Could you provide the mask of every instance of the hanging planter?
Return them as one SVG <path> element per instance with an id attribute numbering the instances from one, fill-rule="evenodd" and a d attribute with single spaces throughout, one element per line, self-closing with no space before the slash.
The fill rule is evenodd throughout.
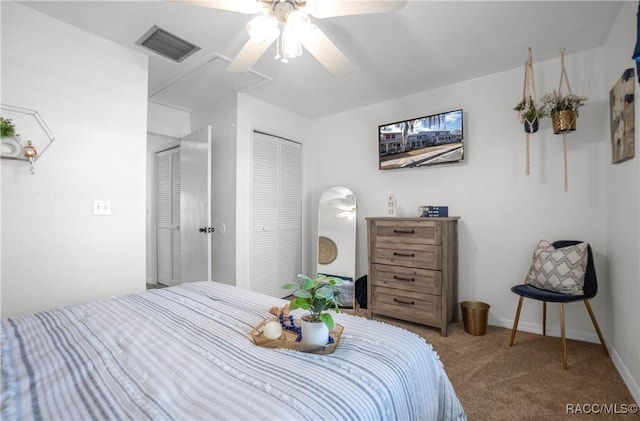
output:
<path id="1" fill-rule="evenodd" d="M 553 129 L 555 134 L 560 134 L 576 130 L 576 126 L 578 115 L 578 109 L 583 105 L 587 98 L 573 94 L 562 95 L 554 90 L 552 93 L 545 94 L 542 98 L 542 107 L 550 113 L 552 119 Z"/>
<path id="2" fill-rule="evenodd" d="M 529 97 L 528 101 L 523 100 L 514 107 L 514 110 L 519 111 L 519 121 L 523 124 L 524 132 L 529 134 L 536 133 L 539 129 L 539 121 L 548 114 L 541 108 L 536 107 L 534 100 L 530 97 Z"/>
<path id="3" fill-rule="evenodd" d="M 576 130 L 577 112 L 574 110 L 563 110 L 552 113 L 552 122 L 553 126 L 554 134 L 558 134 L 566 132 L 574 131 Z"/>
<path id="4" fill-rule="evenodd" d="M 536 133 L 539 129 L 539 120 L 540 119 L 536 118 L 531 122 L 530 123 L 527 119 L 524 123 L 524 129 L 525 133 Z"/>
<path id="5" fill-rule="evenodd" d="M 561 58 L 561 75 L 558 90 L 544 95 L 541 100 L 543 110 L 551 115 L 554 134 L 563 134 L 564 170 L 564 190 L 568 192 L 568 168 L 567 145 L 566 134 L 576 130 L 576 126 L 578 115 L 578 110 L 588 98 L 573 94 L 571 90 L 564 63 L 564 56 L 565 50 L 560 48 Z M 565 83 L 568 92 L 565 96 L 562 92 L 563 81 Z"/>
<path id="6" fill-rule="evenodd" d="M 518 119 L 523 125 L 526 136 L 526 174 L 530 175 L 530 134 L 536 133 L 539 129 L 539 120 L 547 115 L 546 110 L 536 104 L 534 72 L 532 62 L 532 50 L 529 46 L 527 62 L 525 64 L 525 72 L 522 99 L 513 109 L 518 112 Z"/>

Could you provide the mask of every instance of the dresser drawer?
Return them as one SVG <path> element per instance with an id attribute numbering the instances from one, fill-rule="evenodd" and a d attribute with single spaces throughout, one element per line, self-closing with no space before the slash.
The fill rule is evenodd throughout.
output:
<path id="1" fill-rule="evenodd" d="M 393 266 L 378 264 L 374 264 L 373 269 L 372 284 L 376 286 L 412 291 L 434 295 L 441 295 L 442 289 L 442 272 L 416 268 L 408 268 L 397 266 Z"/>
<path id="2" fill-rule="evenodd" d="M 377 242 L 373 252 L 372 258 L 374 263 L 400 266 L 407 267 L 440 270 L 442 261 L 441 254 L 441 247 L 427 244 L 385 243 Z"/>
<path id="3" fill-rule="evenodd" d="M 400 319 L 423 324 L 440 323 L 442 319 L 441 297 L 428 294 L 399 290 L 400 289 L 387 288 L 374 285 L 372 288 L 372 304 L 376 314 L 378 314 Z"/>
<path id="4" fill-rule="evenodd" d="M 376 238 L 376 242 L 408 243 L 441 245 L 441 223 L 437 221 L 420 220 L 422 221 L 376 221 L 375 228 L 373 233 Z"/>

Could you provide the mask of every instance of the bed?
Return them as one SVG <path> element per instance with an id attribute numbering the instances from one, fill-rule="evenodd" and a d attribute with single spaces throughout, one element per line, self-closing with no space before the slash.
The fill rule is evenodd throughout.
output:
<path id="1" fill-rule="evenodd" d="M 466 416 L 437 355 L 420 336 L 388 324 L 342 313 L 335 315 L 335 320 L 345 328 L 335 353 L 325 355 L 256 346 L 251 337 L 252 329 L 270 316 L 269 307 L 283 305 L 286 301 L 220 283 L 198 282 L 4 319 L 1 332 L 2 420 L 42 419 L 46 420 L 127 419 L 272 420 L 465 420 Z"/>

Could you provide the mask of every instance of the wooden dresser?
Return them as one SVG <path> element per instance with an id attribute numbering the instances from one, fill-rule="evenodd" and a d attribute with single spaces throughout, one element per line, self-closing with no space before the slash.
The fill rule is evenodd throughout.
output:
<path id="1" fill-rule="evenodd" d="M 371 217 L 366 219 L 368 232 L 368 251 L 369 267 L 367 291 L 368 317 L 370 318 L 376 314 L 440 328 L 442 336 L 447 336 L 448 322 L 457 320 L 457 270 L 458 266 L 457 235 L 457 217 L 439 218 L 411 218 Z"/>

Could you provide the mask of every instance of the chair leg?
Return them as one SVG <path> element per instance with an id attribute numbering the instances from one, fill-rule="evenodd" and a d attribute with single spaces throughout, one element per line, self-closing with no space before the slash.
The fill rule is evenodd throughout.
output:
<path id="1" fill-rule="evenodd" d="M 565 332 L 564 311 L 564 307 L 563 303 L 560 303 L 560 307 L 561 327 L 561 342 L 563 357 L 563 368 L 567 370 L 567 348 Z"/>
<path id="2" fill-rule="evenodd" d="M 547 310 L 547 302 L 545 301 L 543 301 L 543 336 L 546 336 L 546 328 Z"/>
<path id="3" fill-rule="evenodd" d="M 517 329 L 518 324 L 521 311 L 521 309 L 523 301 L 523 297 L 521 296 L 520 295 L 517 310 L 512 330 L 510 342 L 510 346 L 513 346 L 515 336 Z"/>
<path id="4" fill-rule="evenodd" d="M 589 300 L 584 300 L 585 305 L 589 314 L 596 331 L 602 345 L 605 353 L 608 358 L 610 358 L 610 356 L 603 336 L 600 330 L 594 314 L 590 305 L 590 304 Z"/>

